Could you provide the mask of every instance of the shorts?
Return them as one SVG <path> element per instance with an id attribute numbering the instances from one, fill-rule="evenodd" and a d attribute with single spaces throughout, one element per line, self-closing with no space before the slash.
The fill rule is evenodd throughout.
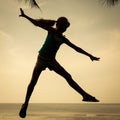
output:
<path id="1" fill-rule="evenodd" d="M 44 69 L 49 68 L 49 70 L 53 70 L 57 68 L 58 67 L 62 67 L 60 65 L 55 59 L 47 57 L 47 56 L 39 54 L 37 59 L 36 66 L 34 66 L 41 70 L 46 70 Z"/>

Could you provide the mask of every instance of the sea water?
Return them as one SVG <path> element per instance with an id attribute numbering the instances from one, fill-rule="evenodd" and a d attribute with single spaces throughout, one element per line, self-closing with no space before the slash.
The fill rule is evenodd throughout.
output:
<path id="1" fill-rule="evenodd" d="M 78 104 L 67 104 L 59 103 L 61 104 L 55 103 L 39 103 L 41 104 L 35 103 L 37 104 L 29 104 L 29 105 L 26 118 L 24 119 L 27 120 L 120 120 L 120 104 L 104 104 L 100 103 L 94 104 L 96 103 Z M 19 117 L 19 111 L 21 107 L 21 104 L 0 104 L 0 120 L 19 120 L 23 119 Z"/>

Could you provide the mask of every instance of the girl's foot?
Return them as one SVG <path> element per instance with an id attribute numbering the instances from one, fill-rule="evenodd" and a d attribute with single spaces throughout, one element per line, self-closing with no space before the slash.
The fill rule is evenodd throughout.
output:
<path id="1" fill-rule="evenodd" d="M 28 105 L 23 104 L 19 113 L 19 115 L 21 118 L 25 118 L 26 117 L 26 113 L 27 107 Z"/>
<path id="2" fill-rule="evenodd" d="M 84 99 L 81 101 L 90 102 L 98 102 L 100 101 L 95 98 L 95 97 L 88 95 L 82 98 Z"/>

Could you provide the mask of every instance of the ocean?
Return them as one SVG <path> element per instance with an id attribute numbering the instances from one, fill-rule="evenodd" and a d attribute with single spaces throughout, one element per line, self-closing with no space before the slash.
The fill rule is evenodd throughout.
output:
<path id="1" fill-rule="evenodd" d="M 21 107 L 21 104 L 2 104 L 1 102 L 0 107 L 0 120 L 19 120 L 23 119 L 28 120 L 120 120 L 120 104 L 112 104 L 94 103 L 87 103 L 81 104 L 83 103 L 73 104 L 69 103 L 71 104 L 62 103 L 58 104 L 59 103 L 35 103 L 35 104 L 33 103 L 29 104 L 29 105 L 26 118 L 20 118 L 18 114 Z"/>

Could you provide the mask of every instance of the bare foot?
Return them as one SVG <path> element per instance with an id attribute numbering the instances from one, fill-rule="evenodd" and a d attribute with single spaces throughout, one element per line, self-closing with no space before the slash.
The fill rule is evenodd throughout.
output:
<path id="1" fill-rule="evenodd" d="M 90 95 L 85 95 L 87 96 L 84 96 L 82 101 L 89 102 L 99 102 L 99 100 L 98 100 L 94 97 Z"/>
<path id="2" fill-rule="evenodd" d="M 19 113 L 19 115 L 21 118 L 25 118 L 26 117 L 26 113 L 27 107 L 28 105 L 23 104 Z"/>

